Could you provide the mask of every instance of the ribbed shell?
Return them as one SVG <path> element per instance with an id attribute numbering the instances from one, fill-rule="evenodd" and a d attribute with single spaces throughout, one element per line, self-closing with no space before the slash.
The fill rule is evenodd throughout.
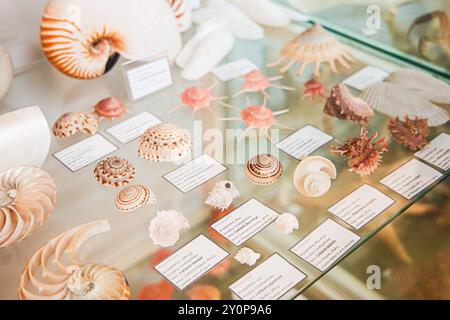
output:
<path id="1" fill-rule="evenodd" d="M 245 173 L 250 182 L 259 185 L 269 185 L 277 182 L 281 177 L 283 173 L 283 168 L 281 162 L 277 158 L 272 155 L 265 154 L 256 156 L 249 160 L 246 166 Z"/>
<path id="2" fill-rule="evenodd" d="M 118 195 L 116 199 L 115 205 L 120 211 L 127 212 L 131 212 L 136 210 L 147 204 L 156 204 L 156 197 L 154 193 L 147 187 L 143 185 L 136 185 L 134 186 L 130 186 L 122 190 Z"/>
<path id="3" fill-rule="evenodd" d="M 124 102 L 114 97 L 109 97 L 98 102 L 95 107 L 95 111 L 97 115 L 101 117 L 111 121 L 115 119 L 120 118 L 127 112 L 127 107 Z"/>
<path id="4" fill-rule="evenodd" d="M 62 138 L 66 138 L 75 135 L 78 131 L 88 135 L 92 135 L 97 133 L 99 125 L 99 118 L 94 114 L 83 112 L 70 112 L 72 113 L 67 113 L 60 117 L 55 123 L 53 127 L 53 133 L 55 137 Z"/>
<path id="5" fill-rule="evenodd" d="M 95 177 L 99 183 L 105 186 L 109 186 L 116 187 L 124 186 L 130 183 L 134 179 L 135 175 L 135 168 L 128 160 L 124 159 L 114 156 L 105 159 L 99 162 L 94 171 Z"/>

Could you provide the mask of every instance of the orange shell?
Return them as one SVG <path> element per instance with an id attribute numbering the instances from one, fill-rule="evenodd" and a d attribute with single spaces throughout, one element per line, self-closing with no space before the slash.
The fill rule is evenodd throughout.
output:
<path id="1" fill-rule="evenodd" d="M 95 112 L 101 117 L 107 119 L 111 121 L 118 118 L 122 117 L 127 111 L 127 108 L 125 104 L 120 100 L 114 97 L 109 97 L 98 102 L 96 106 L 95 107 Z"/>
<path id="2" fill-rule="evenodd" d="M 209 107 L 213 98 L 209 88 L 197 87 L 189 87 L 182 93 L 181 98 L 182 102 L 186 105 L 192 108 L 202 108 Z"/>
<path id="3" fill-rule="evenodd" d="M 191 300 L 204 300 L 202 301 L 211 300 L 221 300 L 221 294 L 220 290 L 216 287 L 211 285 L 207 285 L 199 284 L 201 285 L 196 285 L 191 288 L 187 290 L 186 294 L 190 301 Z"/>
<path id="4" fill-rule="evenodd" d="M 275 117 L 272 110 L 266 107 L 262 106 L 250 106 L 241 111 L 241 117 L 245 124 L 250 127 L 257 128 L 268 128 L 272 127 L 275 121 Z"/>

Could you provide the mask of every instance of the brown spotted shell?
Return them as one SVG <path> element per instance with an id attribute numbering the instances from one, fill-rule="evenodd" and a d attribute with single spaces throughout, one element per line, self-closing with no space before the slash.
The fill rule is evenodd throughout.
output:
<path id="1" fill-rule="evenodd" d="M 246 176 L 249 180 L 251 182 L 258 185 L 269 185 L 277 182 L 281 177 L 283 173 L 283 168 L 281 163 L 275 156 L 267 154 L 259 155 L 254 157 L 248 161 L 245 170 Z"/>
<path id="2" fill-rule="evenodd" d="M 94 171 L 95 176 L 98 182 L 103 185 L 106 186 L 118 187 L 127 185 L 134 179 L 135 175 L 135 168 L 128 160 L 114 156 L 105 159 L 99 162 Z"/>
<path id="3" fill-rule="evenodd" d="M 418 118 L 414 119 L 411 119 L 406 115 L 402 121 L 399 117 L 394 118 L 390 118 L 388 124 L 388 128 L 394 138 L 396 142 L 408 148 L 413 151 L 421 150 L 429 143 L 427 139 L 429 134 L 428 121 L 425 119 Z"/>
<path id="4" fill-rule="evenodd" d="M 120 118 L 127 112 L 127 107 L 125 103 L 118 99 L 114 97 L 109 97 L 98 102 L 96 106 L 95 105 L 95 110 L 96 114 L 102 118 L 106 119 L 111 121 L 115 119 Z"/>
<path id="5" fill-rule="evenodd" d="M 143 185 L 136 185 L 134 186 L 130 186 L 122 190 L 118 195 L 116 199 L 115 205 L 120 211 L 127 212 L 131 212 L 136 210 L 147 204 L 156 204 L 156 197 L 154 193 L 147 187 Z"/>
<path id="6" fill-rule="evenodd" d="M 99 119 L 96 114 L 81 112 L 70 112 L 72 113 L 67 113 L 60 117 L 55 123 L 53 127 L 53 133 L 56 137 L 61 138 L 66 138 L 72 136 L 78 132 L 81 132 L 88 135 L 92 135 L 97 133 L 99 124 Z"/>

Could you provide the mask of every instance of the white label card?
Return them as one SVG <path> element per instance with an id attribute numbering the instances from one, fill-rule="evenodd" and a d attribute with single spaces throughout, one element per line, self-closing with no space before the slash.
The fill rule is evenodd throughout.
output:
<path id="1" fill-rule="evenodd" d="M 450 169 L 450 134 L 442 133 L 437 137 L 427 146 L 422 150 L 416 153 L 415 156 L 437 167 L 446 171 Z"/>
<path id="2" fill-rule="evenodd" d="M 366 66 L 366 67 L 353 74 L 353 75 L 343 81 L 343 83 L 356 89 L 362 91 L 371 86 L 377 83 L 381 82 L 388 77 L 389 73 L 373 66 Z"/>
<path id="3" fill-rule="evenodd" d="M 173 85 L 173 80 L 170 66 L 168 58 L 164 57 L 157 60 L 149 62 L 141 61 L 133 61 L 123 64 L 128 85 L 130 97 L 132 101 L 136 100 Z M 138 65 L 135 67 L 132 65 L 134 64 Z"/>
<path id="4" fill-rule="evenodd" d="M 212 228 L 232 243 L 237 246 L 241 245 L 264 229 L 280 216 L 278 213 L 255 199 L 251 199 L 218 221 L 211 225 Z"/>
<path id="5" fill-rule="evenodd" d="M 106 131 L 115 138 L 123 144 L 126 144 L 134 140 L 143 135 L 146 130 L 162 122 L 159 118 L 148 112 L 143 112 L 107 129 Z"/>
<path id="6" fill-rule="evenodd" d="M 107 140 L 100 134 L 96 134 L 77 143 L 61 151 L 54 154 L 54 157 L 58 159 L 63 165 L 73 172 L 77 171 L 92 163 L 101 159 L 107 155 L 117 150 L 118 148 Z"/>
<path id="7" fill-rule="evenodd" d="M 206 154 L 198 158 L 165 175 L 164 178 L 183 193 L 187 193 L 227 170 L 227 168 L 208 155 Z"/>
<path id="8" fill-rule="evenodd" d="M 278 254 L 274 254 L 230 286 L 230 290 L 238 296 L 242 300 L 276 300 L 281 298 L 293 288 L 306 278 L 306 275 L 291 264 Z"/>
<path id="9" fill-rule="evenodd" d="M 375 218 L 384 211 L 396 202 L 383 193 L 370 185 L 363 185 L 346 197 L 330 208 L 329 211 L 356 229 L 360 229 Z"/>
<path id="10" fill-rule="evenodd" d="M 329 142 L 335 138 L 314 127 L 309 124 L 290 135 L 286 138 L 277 144 L 276 143 L 276 147 L 293 157 L 299 160 L 304 157 L 309 155 L 321 147 Z"/>
<path id="11" fill-rule="evenodd" d="M 196 238 L 181 248 L 155 267 L 155 269 L 180 290 L 182 290 L 207 273 L 230 255 L 227 252 L 203 235 L 201 235 Z"/>
<path id="12" fill-rule="evenodd" d="M 442 177 L 442 174 L 433 168 L 415 159 L 414 158 L 381 180 L 380 183 L 395 191 L 407 199 L 410 200 Z"/>
<path id="13" fill-rule="evenodd" d="M 247 59 L 241 59 L 236 61 L 225 64 L 218 67 L 213 70 L 212 73 L 223 82 L 226 82 L 243 76 L 259 68 Z"/>
<path id="14" fill-rule="evenodd" d="M 329 219 L 322 224 L 292 248 L 291 251 L 318 269 L 323 272 L 337 261 L 360 240 L 359 236 L 332 220 Z"/>

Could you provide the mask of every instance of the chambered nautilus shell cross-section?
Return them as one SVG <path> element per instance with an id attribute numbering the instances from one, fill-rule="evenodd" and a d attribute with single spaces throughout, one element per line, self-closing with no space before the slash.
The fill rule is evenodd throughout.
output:
<path id="1" fill-rule="evenodd" d="M 294 174 L 294 184 L 298 192 L 304 196 L 312 198 L 323 196 L 325 194 L 330 190 L 332 184 L 332 180 L 336 179 L 337 175 L 337 170 L 334 164 L 328 159 L 318 156 L 312 156 L 314 157 L 309 157 L 301 161 L 297 167 Z"/>
<path id="2" fill-rule="evenodd" d="M 27 264 L 21 278 L 18 293 L 20 300 L 128 300 L 130 296 L 130 289 L 127 281 L 122 272 L 112 266 L 104 264 L 92 264 L 81 262 L 77 256 L 77 250 L 89 239 L 97 235 L 112 230 L 107 220 L 100 220 L 79 226 L 65 232 L 54 238 L 35 253 Z"/>
<path id="3" fill-rule="evenodd" d="M 71 77 L 79 79 L 93 79 L 101 76 L 110 70 L 121 55 L 130 60 L 141 59 L 152 55 L 164 53 L 173 61 L 181 46 L 181 40 L 174 14 L 166 0 L 94 0 L 49 0 L 45 9 L 41 22 L 41 44 L 44 52 L 48 59 L 58 70 Z"/>

